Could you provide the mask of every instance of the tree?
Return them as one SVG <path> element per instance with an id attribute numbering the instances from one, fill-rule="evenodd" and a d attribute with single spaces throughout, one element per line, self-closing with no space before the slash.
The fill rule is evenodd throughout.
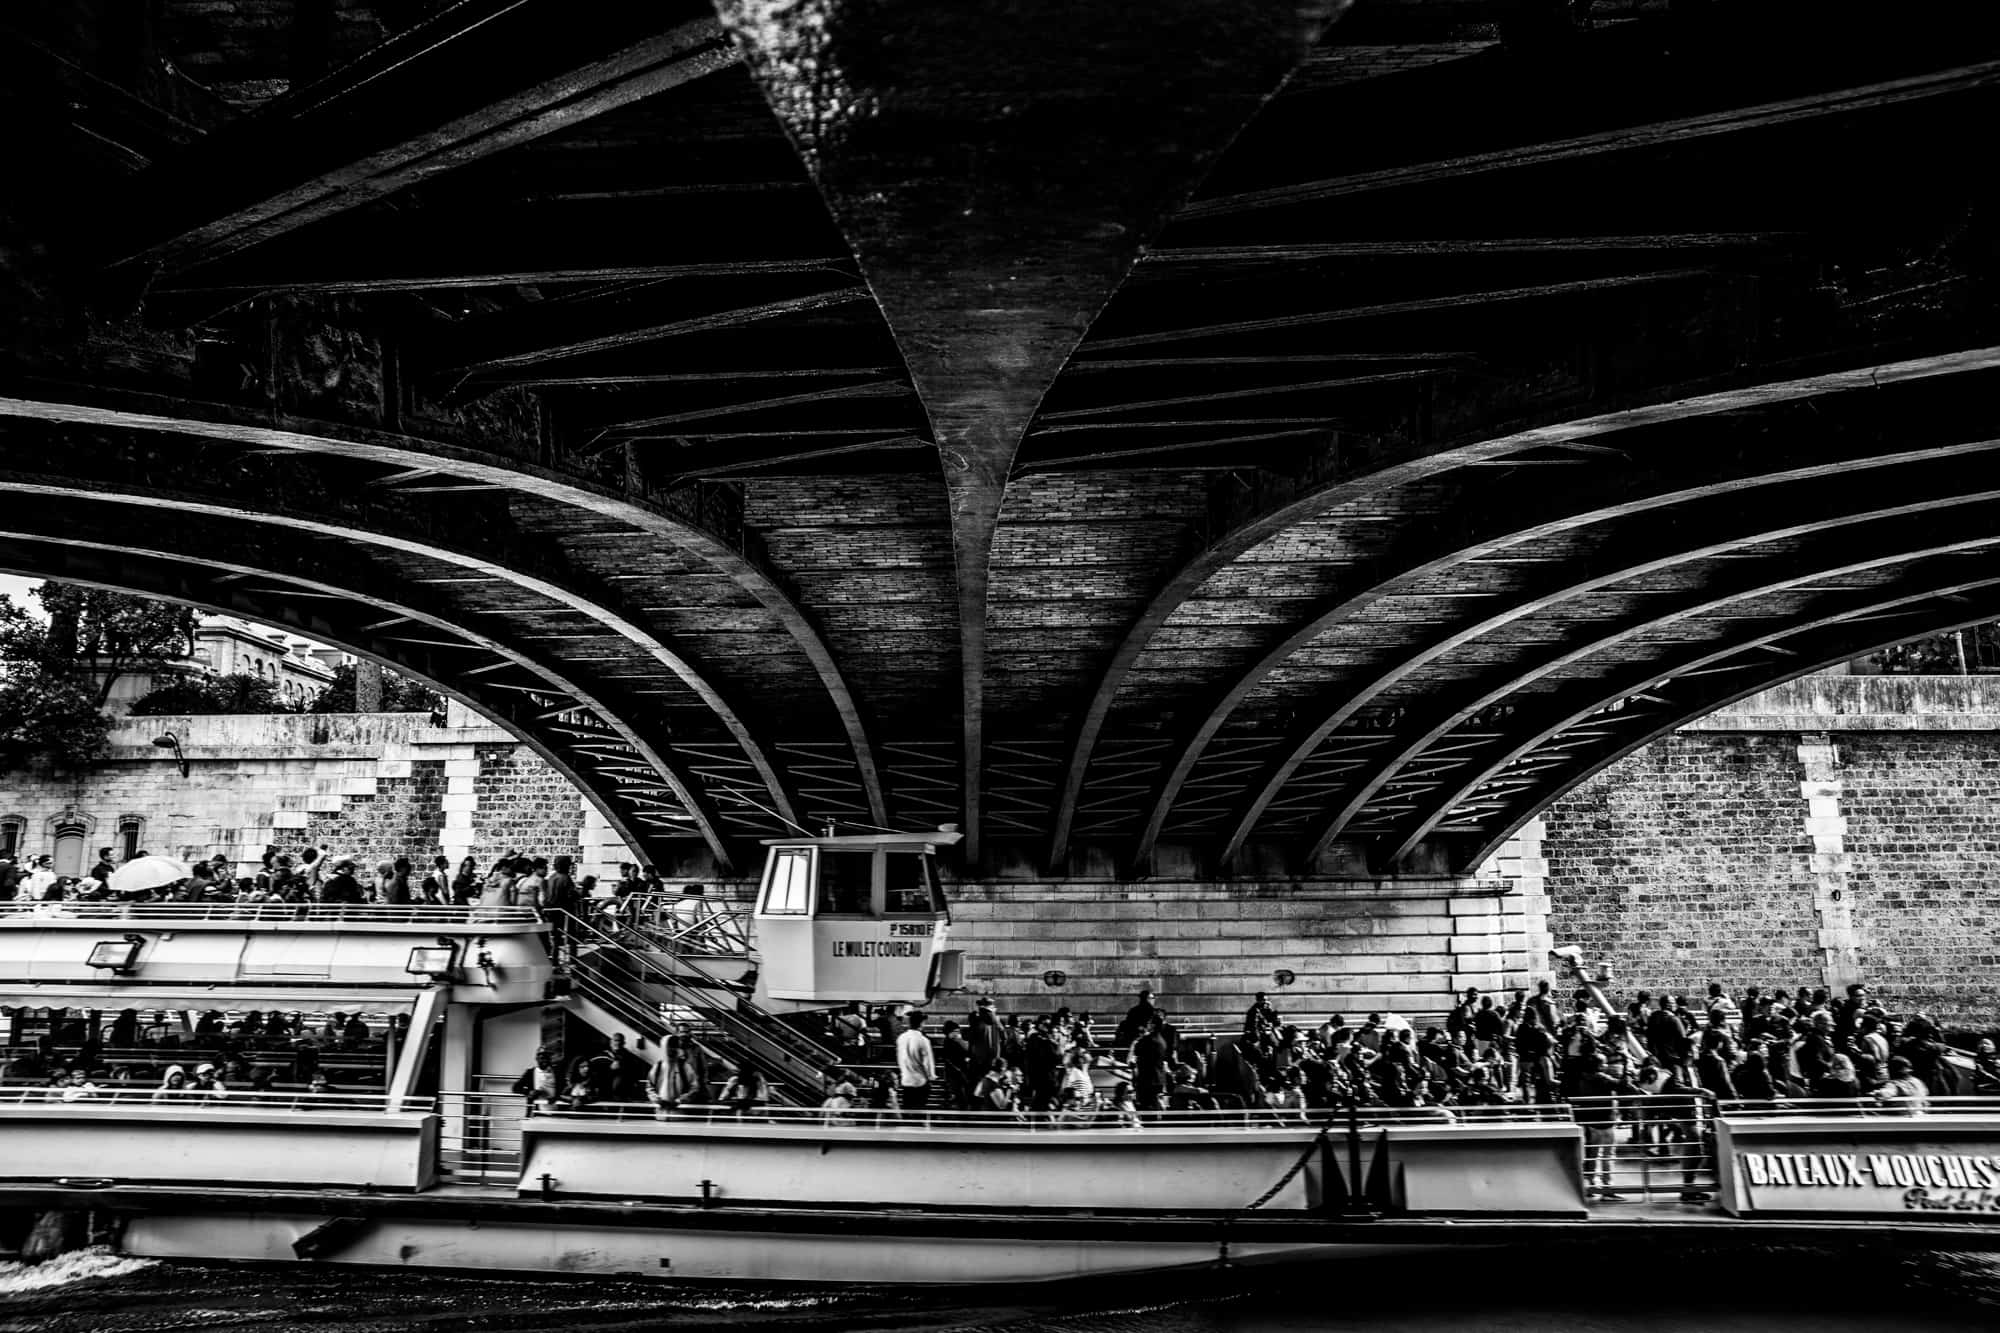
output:
<path id="1" fill-rule="evenodd" d="M 134 716 L 249 714 L 289 713 L 301 711 L 296 705 L 283 698 L 273 680 L 245 673 L 235 673 L 230 675 L 185 677 L 170 682 L 137 699 L 129 711 Z"/>
<path id="2" fill-rule="evenodd" d="M 418 682 L 384 669 L 381 708 L 385 712 L 432 712 L 441 708 L 441 699 L 435 692 Z M 336 668 L 331 681 L 312 704 L 309 711 L 321 714 L 355 712 L 357 707 L 357 667 L 349 661 Z"/>
<path id="3" fill-rule="evenodd" d="M 137 596 L 49 581 L 35 591 L 50 619 L 44 636 L 49 659 L 62 663 L 65 674 L 73 671 L 94 677 L 94 706 L 102 709 L 118 679 L 127 674 L 151 671 L 192 656 L 196 616 L 191 608 Z"/>
<path id="4" fill-rule="evenodd" d="M 101 710 L 96 682 L 71 653 L 66 656 L 50 638 L 50 628 L 7 597 L 0 594 L 0 767 L 22 768 L 39 761 L 70 768 L 86 766 L 103 755 L 110 725 Z"/>

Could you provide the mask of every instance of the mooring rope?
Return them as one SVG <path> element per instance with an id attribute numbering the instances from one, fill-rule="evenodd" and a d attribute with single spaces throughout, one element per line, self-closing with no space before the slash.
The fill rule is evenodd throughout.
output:
<path id="1" fill-rule="evenodd" d="M 1255 1200 L 1237 1211 L 1245 1213 L 1259 1209 L 1274 1198 L 1304 1170 L 1315 1154 L 1319 1152 L 1330 1135 L 1333 1125 L 1333 1112 L 1322 1121 L 1317 1132 L 1297 1161 L 1268 1189 Z"/>

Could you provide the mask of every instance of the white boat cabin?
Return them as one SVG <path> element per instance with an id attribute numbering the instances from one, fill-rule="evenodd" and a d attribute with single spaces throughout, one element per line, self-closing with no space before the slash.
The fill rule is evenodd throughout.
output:
<path id="1" fill-rule="evenodd" d="M 821 1008 L 848 1002 L 925 1004 L 939 991 L 962 988 L 962 954 L 947 948 L 950 916 L 937 864 L 937 850 L 957 844 L 963 835 L 950 827 L 930 832 L 853 835 L 772 840 L 754 907 L 752 944 L 758 967 L 756 1003 L 772 1009 Z"/>

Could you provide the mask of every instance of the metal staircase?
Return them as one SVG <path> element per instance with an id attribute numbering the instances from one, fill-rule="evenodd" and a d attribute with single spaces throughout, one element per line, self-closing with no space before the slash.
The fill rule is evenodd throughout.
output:
<path id="1" fill-rule="evenodd" d="M 656 1042 L 663 1041 L 672 1023 L 685 1022 L 702 1048 L 713 1057 L 750 1065 L 768 1081 L 774 1103 L 811 1106 L 820 1103 L 823 1071 L 840 1057 L 761 1008 L 750 1003 L 736 983 L 719 976 L 688 955 L 667 954 L 645 937 L 622 927 L 615 934 L 573 917 L 570 936 L 576 943 L 575 961 L 569 969 L 573 996 Z"/>

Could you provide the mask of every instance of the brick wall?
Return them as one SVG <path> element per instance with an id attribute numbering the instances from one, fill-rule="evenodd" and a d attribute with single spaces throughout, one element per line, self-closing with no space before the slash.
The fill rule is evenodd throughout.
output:
<path id="1" fill-rule="evenodd" d="M 472 783 L 474 847 L 486 849 L 487 857 L 515 849 L 534 855 L 580 854 L 582 814 L 578 790 L 527 748 L 507 743 L 477 745 L 478 772 Z"/>
<path id="2" fill-rule="evenodd" d="M 356 854 L 368 865 L 407 856 L 420 872 L 439 851 L 443 820 L 442 799 L 446 785 L 444 760 L 411 761 L 408 777 L 388 777 L 371 780 L 372 792 L 343 796 L 340 809 L 312 814 L 300 841 Z"/>
<path id="3" fill-rule="evenodd" d="M 1656 742 L 1589 781 L 1543 814 L 1550 929 L 1558 944 L 1581 945 L 1590 966 L 1610 966 L 1634 988 L 1703 994 L 1708 983 L 1819 984 L 1820 968 L 1795 734 L 1679 734 Z"/>
<path id="4" fill-rule="evenodd" d="M 1949 1016 L 1950 1021 L 1988 1023 L 2000 1014 L 2000 820 L 2000 733 L 1848 733 L 1835 738 L 1843 787 L 1842 805 L 1861 966 L 1869 979 L 1903 1006 Z"/>
<path id="5" fill-rule="evenodd" d="M 2000 683 L 1982 678 L 1822 678 L 1798 681 L 1743 701 L 1625 759 L 1554 804 L 1542 815 L 1550 930 L 1557 944 L 1581 944 L 1592 962 L 1614 968 L 1620 989 L 1697 991 L 1708 983 L 1838 987 L 1850 978 L 1866 979 L 1896 1010 L 1923 1010 L 1950 1024 L 1987 1028 L 2000 1024 Z"/>

